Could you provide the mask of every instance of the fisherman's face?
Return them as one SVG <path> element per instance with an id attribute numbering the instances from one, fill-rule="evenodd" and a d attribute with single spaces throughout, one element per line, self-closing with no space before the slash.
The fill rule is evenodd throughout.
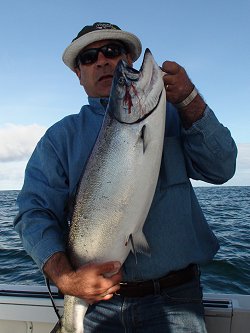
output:
<path id="1" fill-rule="evenodd" d="M 123 46 L 119 41 L 111 40 L 102 40 L 90 44 L 80 52 L 80 54 L 83 50 L 82 57 L 83 62 L 79 56 L 80 60 L 78 63 L 78 67 L 75 68 L 75 71 L 80 81 L 80 83 L 84 88 L 88 96 L 93 97 L 108 97 L 110 93 L 114 71 L 119 60 L 122 59 L 126 61 L 130 67 L 132 65 L 132 61 L 131 57 L 129 53 L 121 53 L 120 55 L 112 57 L 108 57 L 103 54 L 103 52 L 99 51 L 96 58 L 92 58 L 92 54 L 84 54 L 84 51 L 109 45 L 111 46 L 114 45 Z"/>

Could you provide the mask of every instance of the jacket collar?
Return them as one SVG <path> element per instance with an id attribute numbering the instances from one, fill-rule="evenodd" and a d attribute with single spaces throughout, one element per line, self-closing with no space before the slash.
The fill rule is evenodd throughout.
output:
<path id="1" fill-rule="evenodd" d="M 110 98 L 100 98 L 88 97 L 88 101 L 91 108 L 95 113 L 104 115 L 105 114 L 109 99 Z"/>

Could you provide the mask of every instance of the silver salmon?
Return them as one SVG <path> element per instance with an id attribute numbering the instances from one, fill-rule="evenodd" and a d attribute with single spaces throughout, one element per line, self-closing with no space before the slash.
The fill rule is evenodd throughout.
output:
<path id="1" fill-rule="evenodd" d="M 149 254 L 149 247 L 143 233 L 143 226 L 152 202 L 159 174 L 164 136 L 166 105 L 166 99 L 161 70 L 154 60 L 151 52 L 147 48 L 140 71 L 130 68 L 124 61 L 119 61 L 114 74 L 110 97 L 102 127 L 79 184 L 70 229 L 68 245 L 70 259 L 74 268 L 92 262 L 125 261 L 130 251 Z M 84 300 L 66 295 L 64 301 L 64 314 L 52 333 L 84 333 L 83 321 L 88 305 Z"/>

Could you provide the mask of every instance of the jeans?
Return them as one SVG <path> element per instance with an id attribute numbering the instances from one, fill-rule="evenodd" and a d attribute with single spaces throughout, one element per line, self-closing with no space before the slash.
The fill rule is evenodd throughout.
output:
<path id="1" fill-rule="evenodd" d="M 160 291 L 156 290 L 155 295 L 152 295 L 140 298 L 128 298 L 114 295 L 112 299 L 108 301 L 103 301 L 89 307 L 84 322 L 84 333 L 181 333 L 185 332 L 194 333 L 206 333 L 204 318 L 204 310 L 202 302 L 202 289 L 201 291 L 199 276 L 198 276 L 190 282 L 177 287 Z"/>

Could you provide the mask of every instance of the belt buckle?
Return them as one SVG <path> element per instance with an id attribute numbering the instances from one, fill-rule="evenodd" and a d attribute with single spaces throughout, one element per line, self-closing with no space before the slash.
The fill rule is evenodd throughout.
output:
<path id="1" fill-rule="evenodd" d="M 122 288 L 122 286 L 126 286 L 129 284 L 126 282 L 120 282 L 119 284 Z M 119 293 L 119 289 L 118 291 L 114 293 L 115 295 L 120 296 L 122 295 Z"/>
<path id="2" fill-rule="evenodd" d="M 119 285 L 122 286 L 127 286 L 128 284 L 128 282 L 120 282 Z"/>

